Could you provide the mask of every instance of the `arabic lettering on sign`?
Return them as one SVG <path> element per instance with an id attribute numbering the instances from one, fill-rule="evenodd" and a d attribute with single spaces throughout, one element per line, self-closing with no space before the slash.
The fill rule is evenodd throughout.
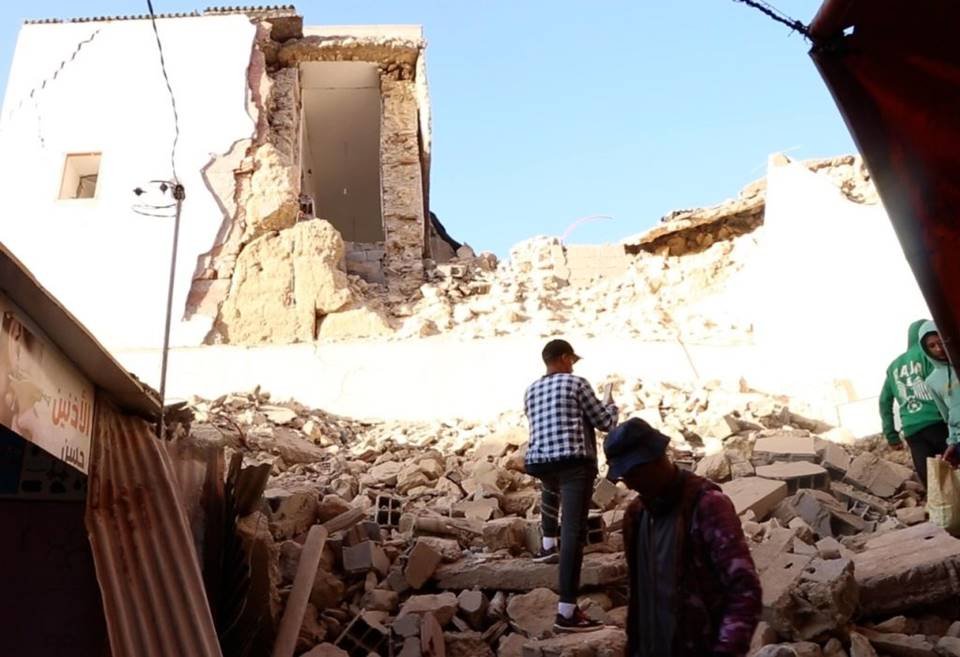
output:
<path id="1" fill-rule="evenodd" d="M 86 473 L 89 466 L 89 455 L 93 424 L 94 388 L 68 359 L 60 352 L 26 316 L 0 294 L 0 423 L 55 457 Z"/>

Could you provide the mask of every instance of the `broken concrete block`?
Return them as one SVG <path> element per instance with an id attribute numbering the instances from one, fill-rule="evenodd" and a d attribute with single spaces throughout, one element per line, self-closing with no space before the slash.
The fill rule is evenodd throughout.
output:
<path id="1" fill-rule="evenodd" d="M 934 644 L 928 641 L 925 635 L 886 634 L 867 629 L 859 630 L 869 641 L 873 648 L 883 654 L 887 654 L 893 657 L 937 657 Z"/>
<path id="2" fill-rule="evenodd" d="M 538 641 L 530 641 L 523 646 L 523 657 L 608 657 L 624 655 L 626 648 L 626 635 L 624 631 L 617 628 L 605 628 L 600 630 L 588 633 L 564 635 L 549 639 Z"/>
<path id="3" fill-rule="evenodd" d="M 830 474 L 832 479 L 837 480 L 843 479 L 849 469 L 851 462 L 851 458 L 847 451 L 838 444 L 828 443 L 824 448 L 821 460 L 821 464 Z"/>
<path id="4" fill-rule="evenodd" d="M 778 556 L 760 575 L 762 590 L 762 597 L 763 609 L 762 619 L 766 621 L 777 631 L 787 637 L 794 637 L 791 613 L 795 604 L 790 594 L 799 582 L 804 570 L 812 559 L 810 556 L 785 553 Z"/>
<path id="5" fill-rule="evenodd" d="M 936 648 L 938 652 L 942 655 L 950 657 L 960 657 L 960 638 L 945 636 L 938 641 Z"/>
<path id="6" fill-rule="evenodd" d="M 880 498 L 865 491 L 859 490 L 848 484 L 840 482 L 832 482 L 830 488 L 832 494 L 838 499 L 852 506 L 857 505 L 868 507 L 880 514 L 885 515 L 892 513 L 891 504 Z"/>
<path id="7" fill-rule="evenodd" d="M 415 614 L 411 614 L 406 616 L 395 619 L 391 624 L 392 631 L 397 635 L 404 638 L 415 637 L 419 637 L 420 633 L 420 623 L 421 617 Z"/>
<path id="8" fill-rule="evenodd" d="M 814 438 L 805 432 L 785 432 L 776 436 L 759 438 L 755 442 L 753 452 L 753 460 L 755 465 L 760 465 L 772 463 L 776 461 L 803 461 L 816 462 L 816 452 Z"/>
<path id="9" fill-rule="evenodd" d="M 300 558 L 303 548 L 301 544 L 289 540 L 283 542 L 280 546 L 280 552 L 279 565 L 281 581 L 284 584 L 291 584 L 295 577 Z"/>
<path id="10" fill-rule="evenodd" d="M 754 476 L 755 474 L 755 469 L 752 463 L 745 461 L 737 461 L 730 464 L 731 473 L 731 477 L 735 479 Z"/>
<path id="11" fill-rule="evenodd" d="M 612 482 L 605 477 L 599 477 L 595 486 L 592 501 L 595 506 L 603 511 L 610 509 L 616 502 L 619 495 L 620 489 Z"/>
<path id="12" fill-rule="evenodd" d="M 876 651 L 865 636 L 857 632 L 850 632 L 850 657 L 877 657 Z"/>
<path id="13" fill-rule="evenodd" d="M 427 612 L 422 614 L 421 619 L 421 629 L 420 633 L 421 645 L 421 651 L 425 654 L 432 657 L 445 657 L 445 641 L 441 625 L 438 621 L 433 613 Z"/>
<path id="14" fill-rule="evenodd" d="M 290 492 L 283 489 L 269 489 L 263 493 L 270 510 L 269 519 L 269 527 L 271 532 L 277 540 L 289 539 L 308 530 L 316 521 L 318 504 L 316 494 L 310 491 Z"/>
<path id="15" fill-rule="evenodd" d="M 310 595 L 310 602 L 318 611 L 322 611 L 337 607 L 341 602 L 345 594 L 346 587 L 343 581 L 331 573 L 323 569 L 319 569 L 316 574 Z"/>
<path id="16" fill-rule="evenodd" d="M 489 603 L 482 591 L 476 590 L 462 591 L 458 596 L 459 613 L 473 629 L 478 630 L 483 629 Z"/>
<path id="17" fill-rule="evenodd" d="M 493 497 L 474 500 L 466 500 L 456 503 L 453 508 L 456 513 L 461 514 L 465 517 L 471 519 L 486 521 L 501 515 L 501 511 L 499 501 Z"/>
<path id="18" fill-rule="evenodd" d="M 787 486 L 785 482 L 769 480 L 759 477 L 745 477 L 720 485 L 723 491 L 733 502 L 737 514 L 742 514 L 748 511 L 753 511 L 757 519 L 764 519 L 787 495 Z"/>
<path id="19" fill-rule="evenodd" d="M 493 651 L 483 637 L 479 632 L 449 632 L 444 635 L 445 643 L 446 657 L 495 657 Z"/>
<path id="20" fill-rule="evenodd" d="M 518 633 L 504 635 L 499 641 L 497 651 L 497 657 L 523 657 L 523 646 L 529 642 L 529 639 L 523 635 Z"/>
<path id="21" fill-rule="evenodd" d="M 365 593 L 361 601 L 361 607 L 366 611 L 382 611 L 390 613 L 396 610 L 399 602 L 399 594 L 393 591 L 384 589 L 375 589 Z"/>
<path id="22" fill-rule="evenodd" d="M 398 620 L 409 615 L 418 615 L 422 617 L 426 614 L 432 614 L 441 627 L 445 626 L 452 620 L 458 608 L 458 599 L 452 592 L 433 595 L 419 595 L 411 596 L 402 606 L 397 616 Z"/>
<path id="23" fill-rule="evenodd" d="M 768 530 L 766 534 L 766 540 L 759 544 L 751 544 L 751 553 L 758 573 L 762 574 L 770 566 L 782 555 L 789 552 L 795 536 L 793 530 L 779 527 Z"/>
<path id="24" fill-rule="evenodd" d="M 719 483 L 725 481 L 731 477 L 731 468 L 730 463 L 725 453 L 721 452 L 705 457 L 698 463 L 695 472 L 699 476 L 707 478 Z"/>
<path id="25" fill-rule="evenodd" d="M 536 563 L 526 559 L 487 560 L 483 559 L 465 559 L 458 563 L 440 566 L 434 577 L 437 587 L 443 590 L 457 590 L 477 588 L 500 591 L 527 591 L 537 588 L 547 588 L 554 590 L 557 585 L 556 565 Z M 624 582 L 626 577 L 626 564 L 624 554 L 620 552 L 611 554 L 589 554 L 585 556 L 581 573 L 581 583 L 583 587 L 605 587 Z"/>
<path id="26" fill-rule="evenodd" d="M 824 559 L 839 559 L 844 549 L 841 543 L 832 537 L 828 536 L 816 542 L 816 546 L 819 556 Z"/>
<path id="27" fill-rule="evenodd" d="M 887 532 L 867 541 L 862 552 L 854 556 L 855 573 L 860 589 L 862 611 L 865 616 L 906 611 L 914 607 L 940 602 L 957 595 L 952 575 L 960 569 L 960 541 L 929 522 L 909 528 Z"/>
<path id="28" fill-rule="evenodd" d="M 347 546 L 353 546 L 366 541 L 372 541 L 379 544 L 382 540 L 381 527 L 375 522 L 367 520 L 359 523 L 347 530 L 343 536 L 343 544 Z"/>
<path id="29" fill-rule="evenodd" d="M 891 498 L 912 475 L 912 471 L 905 467 L 891 462 L 881 458 L 874 453 L 864 452 L 857 456 L 851 464 L 847 472 L 846 480 L 856 486 L 882 498 Z"/>
<path id="30" fill-rule="evenodd" d="M 522 595 L 516 595 L 511 598 L 507 607 L 507 613 L 514 627 L 533 639 L 540 639 L 546 637 L 552 630 L 559 600 L 559 596 L 549 589 L 539 588 Z"/>
<path id="31" fill-rule="evenodd" d="M 807 522 L 803 518 L 798 516 L 792 519 L 788 522 L 787 527 L 795 532 L 797 539 L 807 544 L 813 544 L 815 541 L 815 535 L 813 530 Z"/>
<path id="32" fill-rule="evenodd" d="M 460 560 L 463 555 L 463 551 L 458 541 L 454 539 L 440 537 L 424 536 L 420 536 L 416 540 L 427 545 L 440 554 L 444 563 L 452 563 Z"/>
<path id="33" fill-rule="evenodd" d="M 342 557 L 344 571 L 350 574 L 365 574 L 371 571 L 375 571 L 385 578 L 390 570 L 390 561 L 380 546 L 371 541 L 365 541 L 356 545 L 343 548 Z"/>
<path id="34" fill-rule="evenodd" d="M 404 639 L 397 657 L 423 657 L 422 646 L 422 639 L 417 635 L 416 637 L 408 637 Z"/>
<path id="35" fill-rule="evenodd" d="M 400 525 L 400 519 L 402 512 L 403 501 L 399 498 L 386 495 L 378 495 L 375 503 L 376 515 L 376 521 L 383 529 L 397 529 Z"/>
<path id="36" fill-rule="evenodd" d="M 352 508 L 348 502 L 336 494 L 324 495 L 318 504 L 316 517 L 318 522 L 325 523 L 348 511 Z"/>
<path id="37" fill-rule="evenodd" d="M 380 623 L 376 621 L 373 614 L 360 613 L 347 626 L 336 640 L 335 645 L 353 656 L 358 655 L 379 654 L 381 646 L 385 643 L 389 635 L 388 630 Z"/>
<path id="38" fill-rule="evenodd" d="M 777 461 L 770 465 L 758 466 L 755 470 L 758 477 L 787 482 L 788 494 L 792 494 L 801 489 L 816 489 L 825 490 L 829 488 L 830 479 L 827 470 L 816 464 L 803 461 L 791 462 Z"/>
<path id="39" fill-rule="evenodd" d="M 815 558 L 808 563 L 793 589 L 789 593 L 789 604 L 779 605 L 770 624 L 783 635 L 796 640 L 818 640 L 845 627 L 855 614 L 859 600 L 859 591 L 854 575 L 854 564 L 848 559 L 826 560 Z"/>
<path id="40" fill-rule="evenodd" d="M 925 508 L 920 506 L 916 507 L 902 508 L 896 511 L 897 519 L 907 526 L 913 526 L 925 522 L 927 519 L 927 513 Z"/>
<path id="41" fill-rule="evenodd" d="M 442 561 L 442 557 L 429 543 L 418 539 L 410 553 L 404 571 L 404 576 L 412 588 L 419 589 L 431 578 Z"/>
<path id="42" fill-rule="evenodd" d="M 525 550 L 527 542 L 526 533 L 527 523 L 524 519 L 511 517 L 489 521 L 483 525 L 483 540 L 487 549 L 493 552 L 500 550 L 507 550 L 514 554 L 519 554 Z"/>

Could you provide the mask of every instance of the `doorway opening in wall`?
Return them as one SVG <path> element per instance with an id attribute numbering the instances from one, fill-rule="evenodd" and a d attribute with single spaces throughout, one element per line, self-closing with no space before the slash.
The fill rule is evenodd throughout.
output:
<path id="1" fill-rule="evenodd" d="M 345 242 L 347 271 L 361 276 L 371 282 L 382 282 L 383 244 L 385 237 L 382 215 L 380 145 L 381 99 L 379 73 L 376 64 L 361 62 L 305 62 L 300 67 L 302 106 L 301 137 L 302 191 L 312 202 L 315 216 L 329 221 L 339 230 Z"/>
<path id="2" fill-rule="evenodd" d="M 62 200 L 81 199 L 95 199 L 101 160 L 101 153 L 77 153 L 66 155 L 58 198 Z"/>

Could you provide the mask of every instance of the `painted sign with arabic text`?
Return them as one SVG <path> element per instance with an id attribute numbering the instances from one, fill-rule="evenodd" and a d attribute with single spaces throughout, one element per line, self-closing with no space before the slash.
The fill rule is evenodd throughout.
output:
<path id="1" fill-rule="evenodd" d="M 88 473 L 93 420 L 94 388 L 69 360 L 38 330 L 36 326 L 5 297 L 0 294 L 0 423 L 34 444 L 84 473 Z"/>

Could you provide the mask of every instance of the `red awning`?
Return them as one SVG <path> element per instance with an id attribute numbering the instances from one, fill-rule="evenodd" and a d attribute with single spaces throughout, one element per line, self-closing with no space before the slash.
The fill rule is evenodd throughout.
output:
<path id="1" fill-rule="evenodd" d="M 960 364 L 960 156 L 960 47 L 957 36 L 960 25 L 960 3 L 941 0 L 826 0 L 809 28 L 815 44 L 810 53 L 832 94 L 868 166 L 919 285 L 945 339 L 953 362 Z M 871 248 L 867 242 L 850 248 Z M 890 298 L 887 303 L 896 304 L 897 298 Z"/>

